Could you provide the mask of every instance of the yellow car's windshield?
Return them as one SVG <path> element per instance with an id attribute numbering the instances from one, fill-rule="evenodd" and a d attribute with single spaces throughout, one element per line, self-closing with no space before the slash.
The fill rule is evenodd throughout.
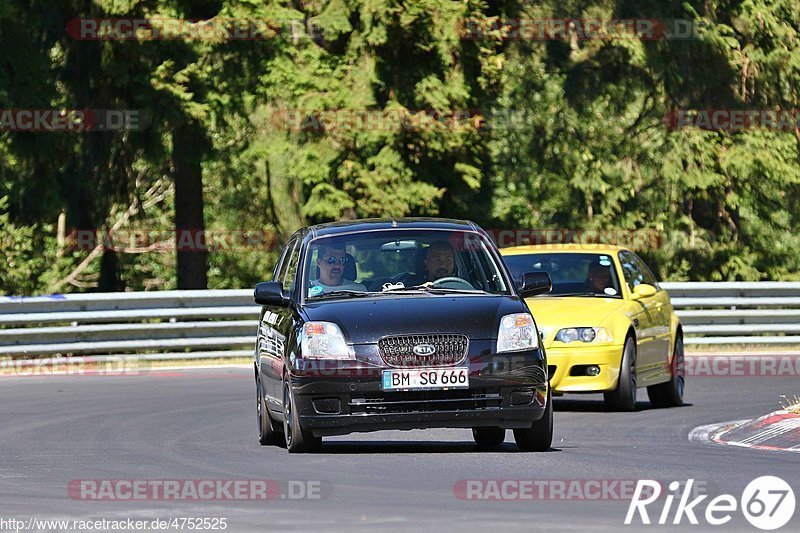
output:
<path id="1" fill-rule="evenodd" d="M 519 280 L 524 272 L 532 272 L 543 271 L 550 275 L 553 285 L 552 291 L 545 296 L 576 296 L 621 297 L 619 280 L 611 255 L 598 253 L 534 253 L 504 256 L 505 261 L 514 279 Z"/>

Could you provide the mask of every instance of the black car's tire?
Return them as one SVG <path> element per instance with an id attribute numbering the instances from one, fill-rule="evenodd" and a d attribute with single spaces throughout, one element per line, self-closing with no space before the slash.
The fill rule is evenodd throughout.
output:
<path id="1" fill-rule="evenodd" d="M 506 430 L 498 427 L 481 427 L 479 428 L 473 428 L 472 431 L 474 440 L 478 447 L 483 448 L 496 448 L 503 444 L 506 434 Z"/>
<path id="2" fill-rule="evenodd" d="M 545 452 L 549 450 L 552 444 L 553 430 L 553 415 L 552 392 L 548 391 L 544 415 L 538 420 L 533 422 L 531 428 L 513 430 L 515 441 L 520 450 L 526 452 Z"/>
<path id="3" fill-rule="evenodd" d="M 672 375 L 670 381 L 656 385 L 647 388 L 648 396 L 653 407 L 662 408 L 679 406 L 683 405 L 683 398 L 685 382 L 684 359 L 684 345 L 682 335 L 676 338 L 670 371 Z"/>
<path id="4" fill-rule="evenodd" d="M 259 378 L 256 378 L 257 398 L 257 411 L 259 434 L 259 443 L 262 445 L 273 445 L 278 443 L 277 436 L 274 427 L 274 422 L 270 417 Z"/>
<path id="5" fill-rule="evenodd" d="M 625 342 L 621 359 L 620 372 L 617 387 L 613 390 L 604 393 L 604 399 L 607 406 L 611 409 L 617 411 L 634 411 L 636 407 L 637 395 L 636 360 L 636 347 L 633 337 L 628 337 Z"/>
<path id="6" fill-rule="evenodd" d="M 320 447 L 322 442 L 322 437 L 314 437 L 312 433 L 302 428 L 295 406 L 294 399 L 289 381 L 284 379 L 284 437 L 287 450 L 291 453 L 305 453 L 317 451 Z"/>

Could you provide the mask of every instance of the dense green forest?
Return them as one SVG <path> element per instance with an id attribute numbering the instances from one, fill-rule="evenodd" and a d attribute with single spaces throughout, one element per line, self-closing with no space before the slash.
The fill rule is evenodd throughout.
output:
<path id="1" fill-rule="evenodd" d="M 639 232 L 659 237 L 639 250 L 665 280 L 800 280 L 800 131 L 797 122 L 687 125 L 675 119 L 685 111 L 728 110 L 795 113 L 800 87 L 800 3 L 795 0 L 612 1 L 338 0 L 255 1 L 207 0 L 3 0 L 0 5 L 0 110 L 135 110 L 144 118 L 139 127 L 108 131 L 12 131 L 7 114 L 0 126 L 0 293 L 24 295 L 56 292 L 248 287 L 269 276 L 279 244 L 299 226 L 333 220 L 381 216 L 439 216 L 471 219 L 489 229 Z M 655 21 L 663 28 L 680 21 L 691 23 L 691 36 L 656 31 L 656 36 L 619 31 L 589 35 L 557 28 L 543 36 L 520 31 L 527 23 L 564 20 Z M 177 233 L 169 228 L 231 235 L 248 242 L 198 251 L 162 245 Z M 113 28 L 88 39 L 79 26 L 88 19 L 151 19 L 152 25 L 134 38 L 120 38 Z M 74 230 L 95 229 L 148 237 L 142 242 L 76 246 Z M 176 18 L 193 21 L 169 32 L 159 25 Z M 197 33 L 204 23 L 222 30 Z"/>

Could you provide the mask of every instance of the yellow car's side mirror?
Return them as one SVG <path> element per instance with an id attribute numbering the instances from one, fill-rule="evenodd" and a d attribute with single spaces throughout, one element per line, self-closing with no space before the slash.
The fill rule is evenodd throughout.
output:
<path id="1" fill-rule="evenodd" d="M 653 296 L 657 293 L 657 289 L 653 285 L 647 284 L 640 284 L 635 286 L 631 296 L 632 299 L 637 300 L 641 298 L 645 298 Z"/>

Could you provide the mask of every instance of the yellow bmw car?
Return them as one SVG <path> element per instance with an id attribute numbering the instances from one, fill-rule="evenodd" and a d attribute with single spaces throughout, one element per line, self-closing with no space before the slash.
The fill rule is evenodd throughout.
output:
<path id="1" fill-rule="evenodd" d="M 514 279 L 520 279 L 523 273 L 541 271 L 548 272 L 552 280 L 552 292 L 526 300 L 539 328 L 547 355 L 551 387 L 555 394 L 603 392 L 606 405 L 615 410 L 628 411 L 636 409 L 637 388 L 646 387 L 651 404 L 657 408 L 682 405 L 685 380 L 684 369 L 684 350 L 682 329 L 668 296 L 645 263 L 631 251 L 618 246 L 580 245 L 564 245 L 521 246 L 501 249 L 501 253 Z"/>

